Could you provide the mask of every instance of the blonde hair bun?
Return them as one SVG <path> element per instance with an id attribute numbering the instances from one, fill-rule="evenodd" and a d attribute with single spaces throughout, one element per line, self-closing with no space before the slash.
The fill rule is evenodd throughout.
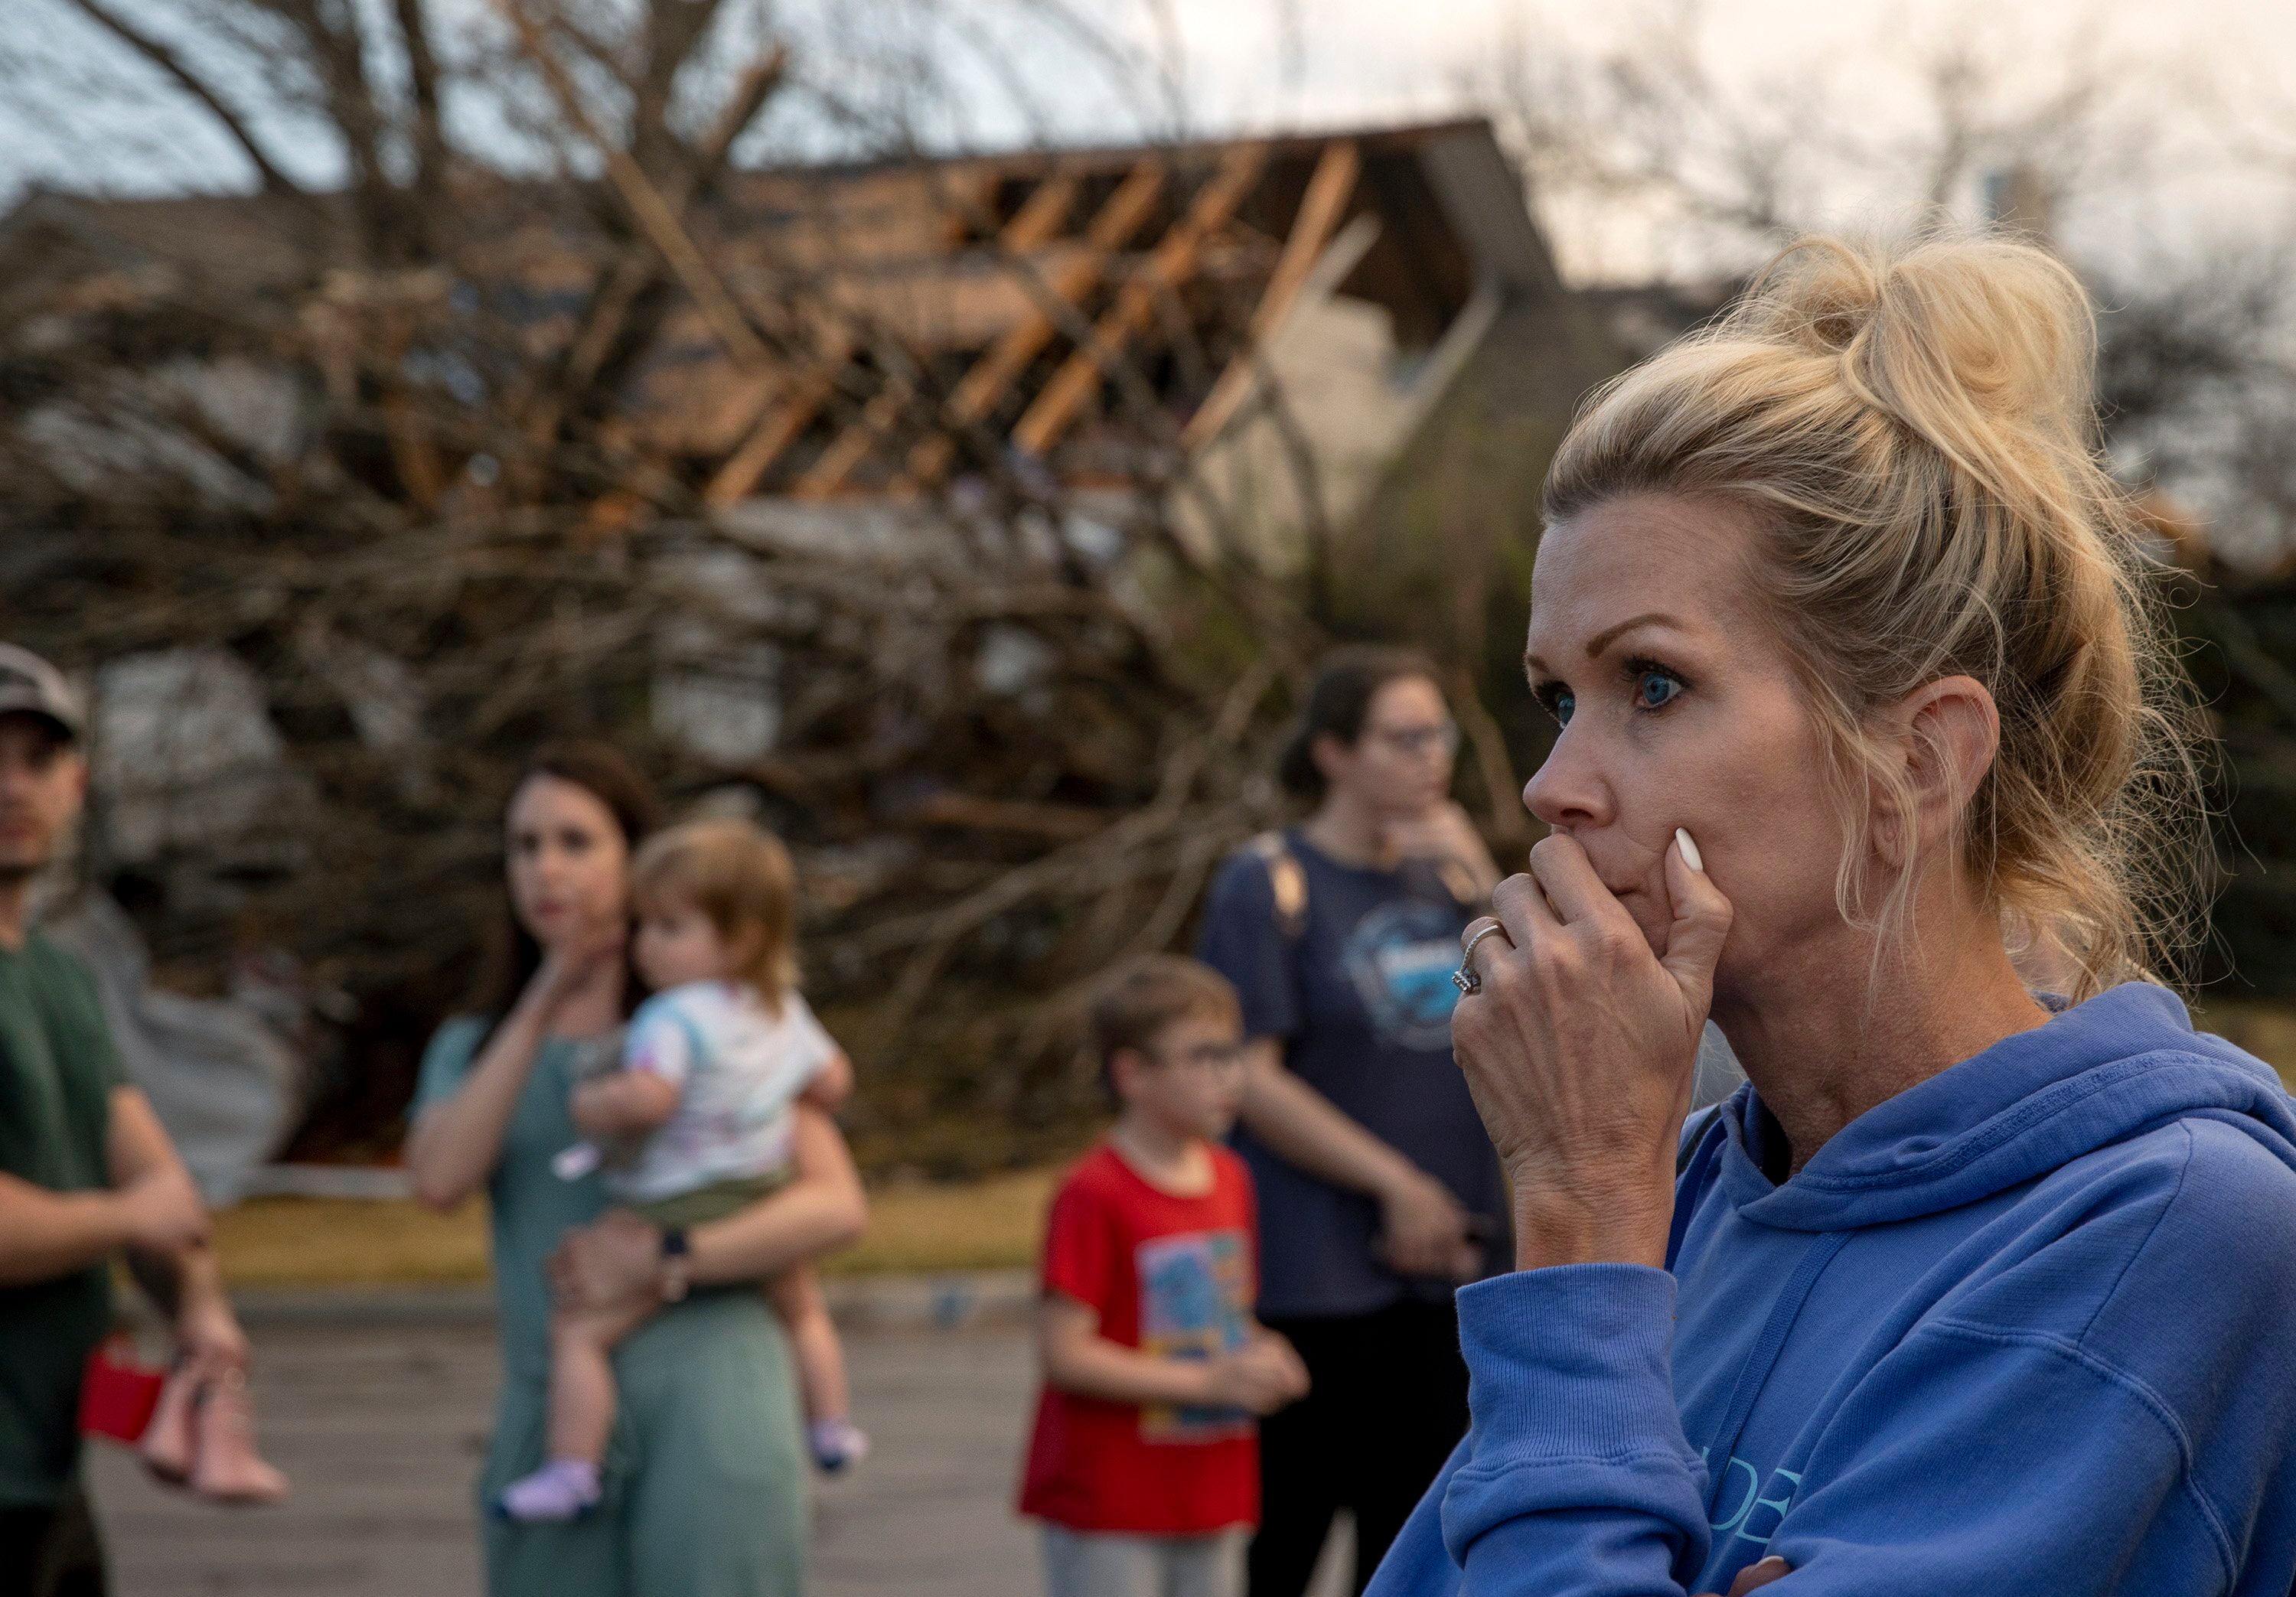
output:
<path id="1" fill-rule="evenodd" d="M 2047 252 L 2006 237 L 1930 235 L 1897 250 L 1830 238 L 1800 240 L 1775 258 L 1752 286 L 1734 318 L 1748 336 L 1771 337 L 1841 359 L 1845 382 L 1877 408 L 1912 425 L 1936 414 L 1939 405 L 1965 402 L 1996 416 L 2048 422 L 2080 432 L 2090 425 L 2095 328 L 2088 295 L 2072 271 Z"/>

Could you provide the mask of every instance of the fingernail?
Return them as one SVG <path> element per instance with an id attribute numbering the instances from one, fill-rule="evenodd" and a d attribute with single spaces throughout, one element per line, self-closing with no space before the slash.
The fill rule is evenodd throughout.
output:
<path id="1" fill-rule="evenodd" d="M 1694 871 L 1703 872 L 1702 861 L 1699 849 L 1686 830 L 1677 827 L 1674 835 L 1678 848 L 1685 863 Z"/>

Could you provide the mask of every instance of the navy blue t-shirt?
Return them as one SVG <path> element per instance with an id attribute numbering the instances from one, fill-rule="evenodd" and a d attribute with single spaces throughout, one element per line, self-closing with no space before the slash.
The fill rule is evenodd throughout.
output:
<path id="1" fill-rule="evenodd" d="M 1278 925 L 1267 863 L 1249 849 L 1226 860 L 1212 886 L 1197 954 L 1236 986 L 1247 1036 L 1280 1041 L 1288 1067 L 1359 1124 L 1448 1187 L 1470 1213 L 1483 1217 L 1498 1247 L 1485 1247 L 1485 1268 L 1506 1255 L 1507 1208 L 1499 1166 L 1452 1053 L 1448 1032 L 1461 931 L 1479 910 L 1455 901 L 1432 867 L 1408 864 L 1399 871 L 1355 868 L 1330 860 L 1294 830 L 1284 839 L 1306 875 L 1307 917 L 1296 938 Z M 1372 1254 L 1380 1216 L 1373 1198 L 1332 1186 L 1286 1162 L 1240 1126 L 1234 1140 L 1257 1182 L 1260 1233 L 1259 1312 L 1267 1317 L 1354 1315 L 1371 1313 L 1408 1296 L 1439 1302 L 1453 1290 L 1446 1282 L 1396 1274 Z"/>

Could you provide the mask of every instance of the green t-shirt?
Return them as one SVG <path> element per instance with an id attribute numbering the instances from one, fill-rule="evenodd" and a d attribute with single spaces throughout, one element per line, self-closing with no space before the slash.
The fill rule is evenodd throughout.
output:
<path id="1" fill-rule="evenodd" d="M 0 949 L 0 1170 L 54 1192 L 88 1191 L 110 1186 L 106 1151 L 111 1092 L 126 1082 L 93 980 L 72 957 L 36 934 L 19 950 Z M 79 1454 L 77 1413 L 85 1360 L 110 1329 L 110 1266 L 100 1262 L 53 1280 L 0 1289 L 0 1503 L 51 1503 L 62 1498 L 76 1478 Z"/>

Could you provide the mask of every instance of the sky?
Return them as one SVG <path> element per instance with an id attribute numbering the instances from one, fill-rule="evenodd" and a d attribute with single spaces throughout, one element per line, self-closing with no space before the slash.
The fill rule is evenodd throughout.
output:
<path id="1" fill-rule="evenodd" d="M 1837 122 L 1878 137 L 1919 142 L 1928 121 L 1913 65 L 1941 46 L 1965 41 L 1989 64 L 2005 111 L 2044 94 L 2086 61 L 2119 86 L 2105 122 L 2131 146 L 2109 157 L 2112 169 L 2087 173 L 2082 217 L 2094 249 L 2127 258 L 2177 249 L 2179 238 L 2287 226 L 2296 216 L 2296 6 L 2284 0 L 2029 0 L 1979 4 L 1968 0 L 1707 0 L 1696 35 L 1716 83 L 1742 102 L 1822 96 Z M 1382 0 L 1314 0 L 1303 70 L 1271 95 L 1266 86 L 1279 52 L 1269 10 L 1224 0 L 1176 0 L 1202 102 L 1217 115 L 1347 122 L 1441 114 L 1459 105 L 1461 80 L 1490 75 L 1495 61 L 1626 54 L 1659 4 L 1539 5 L 1515 0 L 1447 0 L 1410 7 Z M 1642 275 L 1667 251 L 1628 221 L 1611 240 L 1557 238 L 1556 247 L 1580 278 Z M 1890 176 L 1823 179 L 1810 222 L 1857 224 L 1904 200 Z M 2243 144 L 2262 140 L 2279 160 L 2261 163 Z"/>
<path id="2" fill-rule="evenodd" d="M 2067 32 L 2105 32 L 2158 66 L 2187 51 L 2215 61 L 2240 58 L 2284 68 L 2296 42 L 2296 10 L 2282 0 L 2021 0 L 1988 7 L 1952 0 L 1883 4 L 1866 0 L 1710 0 L 1702 9 L 1717 56 L 1744 70 L 1831 53 L 1862 66 L 1878 36 L 1885 43 L 1939 25 L 1991 33 L 1990 37 L 2062 43 Z M 1515 27 L 1586 37 L 1656 7 L 1625 4 L 1595 7 L 1525 4 L 1517 0 L 1437 0 L 1407 9 L 1383 0 L 1316 0 L 1308 43 L 1309 98 L 1349 114 L 1408 114 L 1441 100 L 1450 75 Z M 1176 0 L 1183 34 L 1210 71 L 1235 72 L 1241 85 L 1270 56 L 1275 10 L 1228 0 Z M 2003 12 L 2015 13 L 2018 29 L 1995 31 L 1992 25 Z"/>
<path id="3" fill-rule="evenodd" d="M 2200 240 L 2286 225 L 2296 217 L 2296 6 L 2280 0 L 1703 0 L 1693 36 L 1720 99 L 1786 138 L 1800 220 L 1862 221 L 1905 203 L 1905 174 L 1842 162 L 1828 143 L 1919 146 L 1929 122 L 1912 64 L 1958 41 L 1987 62 L 1988 103 L 2013 112 L 2089 62 L 2116 86 L 2070 229 L 2092 250 L 2134 261 Z M 1550 73 L 1646 54 L 1652 18 L 1684 0 L 1624 0 L 1600 7 L 1510 0 L 1063 0 L 1135 56 L 1136 66 L 1116 74 L 1043 21 L 1045 0 L 733 0 L 737 16 L 773 15 L 828 82 L 849 87 L 867 77 L 841 61 L 896 42 L 939 77 L 947 105 L 924 135 L 944 145 L 1128 138 L 1182 125 L 1194 132 L 1324 127 L 1454 115 L 1488 103 L 1510 70 Z M 246 164 L 203 118 L 71 14 L 69 0 L 0 2 L 0 206 L 35 185 L 138 192 L 246 186 Z M 1583 281 L 1693 272 L 1715 246 L 1654 201 L 1576 206 L 1558 193 L 1544 212 L 1566 270 Z M 332 166 L 328 148 L 282 120 L 261 119 L 298 176 L 324 182 Z M 794 111 L 761 143 L 783 152 L 832 150 L 839 135 L 817 111 Z M 164 30 L 218 0 L 116 0 Z M 469 138 L 493 148 L 515 143 L 496 121 L 473 111 L 463 119 Z M 480 15 L 489 0 L 429 0 L 441 15 Z M 243 102 L 259 104 L 276 86 L 236 85 Z M 2240 147 L 2262 139 L 2279 164 Z"/>

